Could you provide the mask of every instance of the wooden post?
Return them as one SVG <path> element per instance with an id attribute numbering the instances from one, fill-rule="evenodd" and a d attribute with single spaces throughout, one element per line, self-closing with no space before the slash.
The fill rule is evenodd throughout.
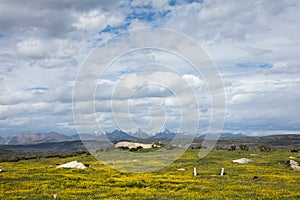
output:
<path id="1" fill-rule="evenodd" d="M 194 169 L 194 174 L 193 172 L 194 176 L 197 176 L 197 171 L 195 167 Z"/>
<path id="2" fill-rule="evenodd" d="M 222 168 L 221 171 L 221 176 L 225 175 L 224 174 L 224 168 Z"/>

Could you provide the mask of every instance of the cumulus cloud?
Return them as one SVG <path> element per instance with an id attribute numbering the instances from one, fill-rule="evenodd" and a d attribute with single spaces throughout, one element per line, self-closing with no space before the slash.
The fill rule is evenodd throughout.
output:
<path id="1" fill-rule="evenodd" d="M 202 91 L 205 84 L 199 77 L 191 74 L 187 74 L 179 75 L 173 72 L 164 70 L 158 71 L 153 70 L 148 65 L 147 69 L 144 69 L 128 73 L 115 81 L 111 81 L 103 79 L 98 84 L 95 96 L 95 109 L 98 120 L 98 123 L 109 129 L 112 127 L 106 127 L 113 125 L 108 121 L 118 123 L 114 125 L 128 131 L 133 131 L 140 127 L 149 132 L 154 133 L 161 130 L 164 126 L 176 129 L 181 125 L 190 123 L 194 120 L 198 120 L 198 115 L 201 115 L 201 119 L 208 124 L 210 112 L 206 113 L 209 109 L 210 103 L 207 98 L 209 93 Z M 83 103 L 88 106 L 83 110 L 79 103 L 77 108 L 83 112 L 90 113 L 95 112 L 89 108 L 91 101 Z M 184 130 L 189 132 L 189 129 Z"/>
<path id="2" fill-rule="evenodd" d="M 42 41 L 37 39 L 30 39 L 19 42 L 16 46 L 17 50 L 21 55 L 28 57 L 34 57 L 32 58 L 39 57 L 43 57 L 46 55 L 48 48 L 46 44 Z"/>
<path id="3" fill-rule="evenodd" d="M 80 16 L 77 22 L 73 24 L 73 26 L 80 30 L 86 30 L 90 31 L 94 30 L 99 30 L 103 29 L 107 26 L 115 26 L 120 25 L 123 20 L 124 17 L 118 13 L 109 12 L 105 12 L 97 10 L 92 10 Z"/>

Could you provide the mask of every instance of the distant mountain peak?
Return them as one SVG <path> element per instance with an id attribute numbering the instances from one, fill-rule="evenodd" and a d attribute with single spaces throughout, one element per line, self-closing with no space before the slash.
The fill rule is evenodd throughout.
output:
<path id="1" fill-rule="evenodd" d="M 113 141 L 117 141 L 130 140 L 136 139 L 137 138 L 133 136 L 128 134 L 127 133 L 120 130 L 114 130 L 114 131 L 110 133 L 106 132 L 106 134 L 105 134 L 109 140 Z"/>
<path id="2" fill-rule="evenodd" d="M 170 131 L 169 129 L 165 128 L 163 132 L 159 132 L 157 133 L 153 136 L 150 138 L 163 138 L 170 139 L 174 138 L 176 134 Z"/>
<path id="3" fill-rule="evenodd" d="M 143 131 L 141 130 L 143 129 L 138 128 L 138 130 L 136 132 L 129 134 L 135 137 L 142 138 L 147 138 L 150 136 L 148 134 Z"/>
<path id="4" fill-rule="evenodd" d="M 164 133 L 171 134 L 172 133 L 169 129 L 165 128 L 163 132 Z"/>

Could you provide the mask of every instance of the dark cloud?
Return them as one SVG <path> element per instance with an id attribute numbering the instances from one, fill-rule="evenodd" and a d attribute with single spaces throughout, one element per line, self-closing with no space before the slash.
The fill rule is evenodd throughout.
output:
<path id="1" fill-rule="evenodd" d="M 73 30 L 74 30 L 73 24 L 77 18 L 78 15 L 84 12 L 92 9 L 109 10 L 119 1 L 112 1 L 106 0 L 98 1 L 94 0 L 88 1 L 72 1 L 68 0 L 56 1 L 47 0 L 41 1 L 26 1 L 26 2 L 14 0 L 10 1 L 6 1 L 0 0 L 0 33 L 9 35 L 27 32 L 30 34 L 30 32 L 37 32 L 44 33 L 51 36 L 56 37 L 60 37 Z"/>

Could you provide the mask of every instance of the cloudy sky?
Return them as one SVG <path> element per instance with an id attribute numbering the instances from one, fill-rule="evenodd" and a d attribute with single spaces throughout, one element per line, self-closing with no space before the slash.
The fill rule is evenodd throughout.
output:
<path id="1" fill-rule="evenodd" d="M 252 135 L 282 133 L 300 133 L 300 56 L 299 34 L 300 6 L 299 0 L 256 0 L 252 1 L 226 0 L 146 0 L 114 1 L 110 0 L 72 1 L 67 0 L 55 1 L 46 0 L 21 2 L 17 0 L 0 0 L 0 135 L 8 135 L 24 132 L 40 132 L 55 131 L 67 134 L 76 134 L 76 128 L 84 132 L 110 131 L 119 128 L 129 131 L 134 131 L 138 128 L 150 132 L 155 132 L 165 127 L 175 131 L 184 122 L 188 128 L 195 120 L 195 115 L 200 116 L 200 125 L 199 132 L 205 132 L 210 121 L 213 108 L 209 90 L 204 79 L 195 72 L 187 61 L 177 56 L 161 50 L 141 50 L 129 53 L 116 59 L 102 77 L 98 77 L 93 102 L 94 110 L 89 109 L 90 102 L 85 99 L 83 93 L 77 94 L 75 103 L 76 113 L 82 117 L 83 123 L 76 121 L 77 128 L 74 123 L 72 96 L 77 77 L 91 51 L 96 47 L 106 52 L 115 50 L 106 46 L 96 46 L 101 42 L 138 28 L 151 27 L 155 29 L 167 28 L 183 34 L 197 42 L 205 51 L 216 67 L 223 81 L 226 103 L 224 131 L 248 133 Z M 80 81 L 89 81 L 91 77 L 87 73 Z M 87 123 L 96 117 L 98 128 L 93 124 Z M 192 114 L 182 119 L 184 111 L 188 111 Z M 170 45 L 180 42 L 170 39 Z"/>

